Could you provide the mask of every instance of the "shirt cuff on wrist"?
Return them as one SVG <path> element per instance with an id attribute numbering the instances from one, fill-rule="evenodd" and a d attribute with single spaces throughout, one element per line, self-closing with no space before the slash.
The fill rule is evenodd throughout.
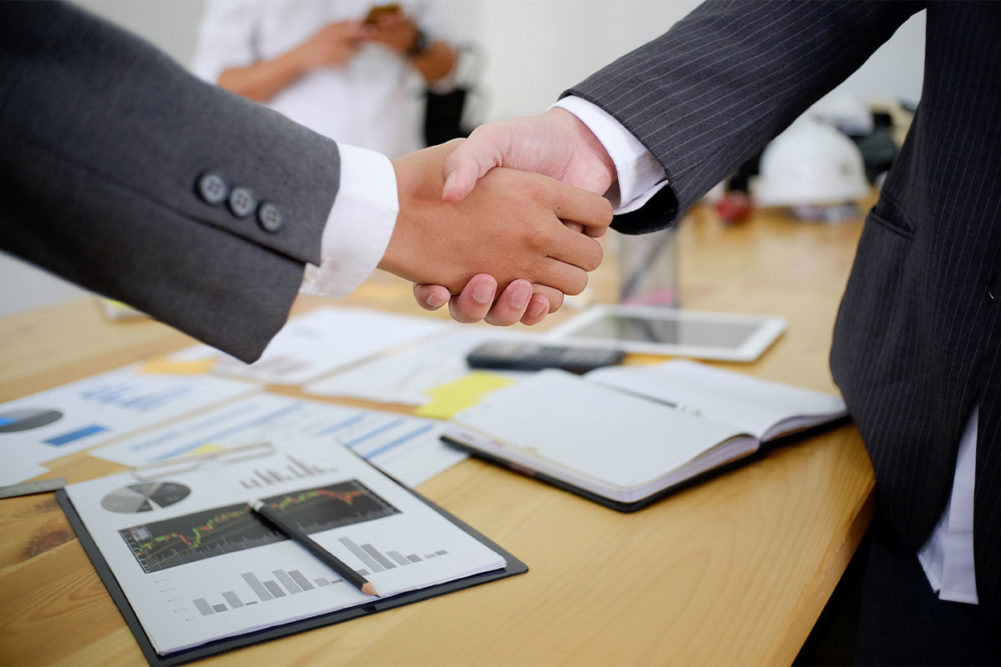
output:
<path id="1" fill-rule="evenodd" d="M 371 150 L 339 144 L 340 162 L 340 184 L 322 235 L 320 267 L 307 265 L 301 291 L 327 297 L 342 297 L 353 291 L 365 281 L 376 267 L 384 254 L 392 234 L 399 209 L 395 172 L 390 161 L 386 156 Z"/>
<path id="2" fill-rule="evenodd" d="M 587 126 L 603 146 L 616 166 L 618 193 L 614 189 L 608 193 L 615 213 L 626 213 L 639 209 L 662 188 L 669 183 L 664 168 L 644 145 L 615 118 L 594 104 L 576 96 L 566 96 L 552 106 L 559 107 L 573 114 Z"/>

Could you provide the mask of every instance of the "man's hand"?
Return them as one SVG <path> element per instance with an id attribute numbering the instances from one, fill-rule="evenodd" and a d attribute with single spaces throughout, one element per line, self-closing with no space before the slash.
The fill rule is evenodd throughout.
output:
<path id="1" fill-rule="evenodd" d="M 616 179 L 614 164 L 601 144 L 586 126 L 572 114 L 557 106 L 539 115 L 482 125 L 471 134 L 468 140 L 447 158 L 444 166 L 445 184 L 442 194 L 443 201 L 461 201 L 473 189 L 477 180 L 496 167 L 506 167 L 539 173 L 597 194 L 604 194 Z"/>
<path id="2" fill-rule="evenodd" d="M 381 43 L 392 50 L 405 55 L 413 46 L 417 38 L 417 28 L 408 15 L 401 10 L 381 13 L 373 24 L 364 26 L 366 39 Z"/>
<path id="3" fill-rule="evenodd" d="M 365 31 L 360 21 L 341 21 L 327 24 L 292 52 L 303 71 L 319 68 L 340 66 L 346 64 L 359 50 Z"/>
<path id="4" fill-rule="evenodd" d="M 217 82 L 222 87 L 258 102 L 266 102 L 306 74 L 315 69 L 341 66 L 347 63 L 359 50 L 363 36 L 361 21 L 345 21 L 327 24 L 303 43 L 271 59 L 259 61 L 247 66 L 228 68 L 221 73 Z"/>
<path id="5" fill-rule="evenodd" d="M 446 158 L 444 169 L 445 183 L 442 200 L 454 202 L 463 200 L 482 177 L 492 169 L 500 166 L 540 173 L 574 186 L 599 194 L 604 193 L 616 179 L 615 167 L 606 151 L 586 126 L 572 114 L 558 107 L 539 115 L 483 125 L 476 129 L 467 141 Z M 452 299 L 449 290 L 439 285 L 417 284 L 414 289 L 415 298 L 425 309 L 434 310 L 449 302 L 452 316 L 458 321 L 473 322 L 483 319 L 492 324 L 509 325 L 519 321 L 525 324 L 536 324 L 556 308 L 543 309 L 544 303 L 553 304 L 558 298 L 552 292 L 538 289 L 527 302 L 523 299 L 523 288 L 512 283 L 494 304 L 497 285 L 487 276 L 478 276 L 456 297 Z"/>
<path id="6" fill-rule="evenodd" d="M 459 293 L 478 272 L 491 275 L 502 289 L 518 279 L 525 279 L 555 299 L 546 308 L 558 308 L 562 297 L 551 290 L 577 295 L 586 285 L 586 271 L 596 269 L 603 255 L 599 242 L 564 225 L 562 219 L 576 222 L 591 236 L 599 236 L 613 218 L 608 200 L 541 175 L 499 168 L 482 178 L 475 189 L 460 202 L 450 203 L 441 201 L 444 159 L 463 142 L 459 140 L 420 151 L 394 161 L 401 207 L 395 228 L 380 267 L 415 282 L 437 284 L 450 293 Z M 516 285 L 508 292 L 516 296 L 523 289 Z M 479 297 L 475 282 L 469 298 Z"/>
<path id="7" fill-rule="evenodd" d="M 374 22 L 366 21 L 364 26 L 364 38 L 369 41 L 379 43 L 403 57 L 420 73 L 426 82 L 431 83 L 444 77 L 451 72 L 455 65 L 456 56 L 453 50 L 447 43 L 437 40 L 425 42 L 426 38 L 411 18 L 402 9 L 380 12 Z"/>

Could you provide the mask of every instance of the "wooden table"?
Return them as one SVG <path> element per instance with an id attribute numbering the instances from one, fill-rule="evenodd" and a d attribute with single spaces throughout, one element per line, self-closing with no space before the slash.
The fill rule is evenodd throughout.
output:
<path id="1" fill-rule="evenodd" d="M 873 511 L 873 473 L 856 427 L 849 425 L 776 449 L 761 460 L 627 516 L 477 460 L 468 460 L 421 485 L 418 490 L 510 550 L 529 565 L 530 573 L 402 608 L 218 656 L 213 662 L 233 664 L 471 665 L 789 663 L 795 657 L 861 538 Z M 708 208 L 693 212 L 679 231 L 682 301 L 687 308 L 782 315 L 790 322 L 785 335 L 754 365 L 722 364 L 764 378 L 832 392 L 827 360 L 832 326 L 861 227 L 858 221 L 829 225 L 794 222 L 767 210 L 739 227 L 725 227 Z M 0 500 L 0 664 L 141 664 L 143 657 L 51 494 Z M 191 344 L 187 337 L 153 322 L 107 323 L 89 299 L 0 319 L 0 402 Z M 388 277 L 376 277 L 344 303 L 419 314 L 406 284 Z M 78 481 L 121 470 L 116 465 L 78 453 L 50 465 L 53 473 Z M 598 295 L 608 292 L 614 267 L 608 265 L 594 276 Z M 317 300 L 302 300 L 297 310 L 318 306 Z"/>

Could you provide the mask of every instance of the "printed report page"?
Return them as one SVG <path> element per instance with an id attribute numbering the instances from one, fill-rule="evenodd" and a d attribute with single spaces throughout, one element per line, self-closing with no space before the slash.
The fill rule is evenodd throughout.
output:
<path id="1" fill-rule="evenodd" d="M 70 498 L 130 602 L 157 653 L 165 654 L 223 638 L 372 601 L 296 543 L 270 528 L 246 508 L 249 501 L 261 499 L 364 577 L 368 578 L 382 598 L 506 566 L 503 558 L 343 446 L 316 439 L 303 438 L 263 456 L 227 462 L 217 459 L 187 473 L 151 480 L 138 480 L 131 472 L 66 487 Z"/>

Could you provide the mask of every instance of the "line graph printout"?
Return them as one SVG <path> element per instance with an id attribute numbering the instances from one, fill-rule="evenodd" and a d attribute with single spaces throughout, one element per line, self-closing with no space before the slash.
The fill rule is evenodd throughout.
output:
<path id="1" fill-rule="evenodd" d="M 167 461 L 175 458 L 262 442 L 279 444 L 315 438 L 332 444 L 343 443 L 375 465 L 404 483 L 414 486 L 464 459 L 466 455 L 443 444 L 439 438 L 442 427 L 438 422 L 385 412 L 367 410 L 264 393 L 260 393 L 152 431 L 120 440 L 91 452 L 94 456 L 133 467 Z M 263 494 L 269 493 L 267 487 L 294 479 L 304 479 L 310 475 L 309 468 L 287 461 L 280 466 L 255 468 L 254 473 L 241 481 L 247 489 L 260 489 Z"/>
<path id="2" fill-rule="evenodd" d="M 102 501 L 138 483 L 131 472 L 68 486 L 66 491 L 159 655 L 164 655 L 203 643 L 373 601 L 296 543 L 276 535 L 245 508 L 248 502 L 261 498 L 309 533 L 314 540 L 356 570 L 364 570 L 382 598 L 504 567 L 504 559 L 343 446 L 312 439 L 291 444 L 264 456 L 225 463 L 214 459 L 195 469 L 159 481 L 162 486 L 139 489 L 162 500 L 147 511 L 129 513 L 107 509 Z M 282 469 L 295 460 L 311 473 L 308 477 L 276 481 L 263 489 L 247 489 L 243 483 L 261 469 Z"/>
<path id="3" fill-rule="evenodd" d="M 259 391 L 257 386 L 244 382 L 212 377 L 183 377 L 142 373 L 139 365 L 131 365 L 8 402 L 0 405 L 0 452 L 6 461 L 18 461 L 19 467 L 29 469 L 39 464 L 103 442 L 240 396 Z"/>
<path id="4" fill-rule="evenodd" d="M 151 573 L 204 559 L 283 541 L 286 537 L 263 523 L 248 511 L 245 503 L 212 508 L 181 516 L 122 529 L 118 532 L 132 551 L 144 572 Z M 308 535 L 360 522 L 375 520 L 398 513 L 397 509 L 356 480 L 348 480 L 344 482 L 261 499 L 281 516 Z"/>

